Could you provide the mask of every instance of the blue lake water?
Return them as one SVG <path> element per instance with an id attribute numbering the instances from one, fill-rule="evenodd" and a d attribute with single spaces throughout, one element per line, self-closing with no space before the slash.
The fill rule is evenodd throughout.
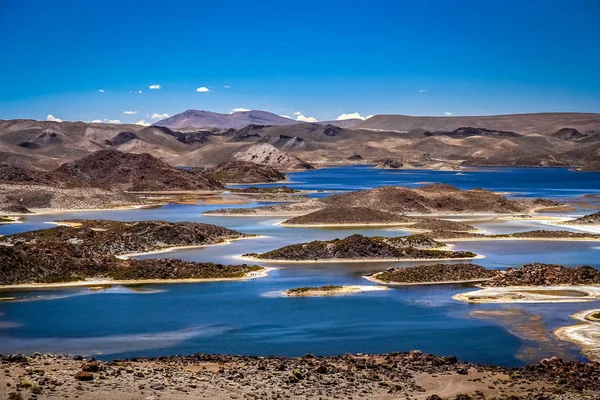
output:
<path id="1" fill-rule="evenodd" d="M 337 297 L 313 298 L 284 298 L 279 293 L 288 288 L 332 284 L 371 284 L 360 276 L 395 265 L 411 266 L 416 263 L 340 263 L 336 264 L 267 264 L 276 268 L 269 277 L 243 282 L 220 282 L 196 284 L 148 285 L 133 288 L 115 287 L 99 291 L 80 288 L 57 290 L 2 292 L 0 297 L 17 297 L 17 301 L 0 301 L 0 353 L 41 351 L 46 352 L 93 355 L 103 358 L 181 354 L 199 352 L 267 355 L 337 354 L 349 352 L 373 353 L 417 349 L 442 355 L 454 355 L 466 361 L 513 366 L 535 361 L 553 355 L 574 359 L 584 359 L 575 347 L 557 340 L 551 333 L 554 328 L 575 323 L 568 316 L 577 311 L 598 307 L 600 303 L 517 305 L 468 305 L 451 299 L 452 295 L 472 288 L 460 285 L 415 286 Z M 289 174 L 290 186 L 310 190 L 353 190 L 385 185 L 415 186 L 427 182 L 443 182 L 466 188 L 479 187 L 509 193 L 515 196 L 568 197 L 600 192 L 600 174 L 572 172 L 566 169 L 488 169 L 463 173 L 431 171 L 386 171 L 361 166 L 324 169 Z M 409 233 L 395 228 L 348 229 L 285 228 L 274 224 L 284 218 L 242 218 L 201 216 L 203 212 L 223 205 L 170 205 L 149 209 L 88 212 L 30 216 L 23 223 L 0 226 L 0 234 L 47 228 L 47 221 L 69 218 L 101 218 L 125 221 L 155 219 L 211 223 L 267 237 L 235 242 L 228 245 L 184 250 L 145 257 L 171 257 L 189 260 L 237 263 L 235 256 L 248 252 L 268 251 L 288 244 L 320 239 L 341 238 L 357 232 L 367 235 L 399 236 Z M 502 269 L 530 262 L 558 263 L 570 266 L 585 264 L 600 268 L 600 242 L 477 241 L 456 243 L 456 248 L 470 250 L 487 256 L 476 262 L 490 268 Z M 489 218 L 469 222 L 489 232 L 507 232 L 549 228 L 533 221 L 497 222 Z"/>

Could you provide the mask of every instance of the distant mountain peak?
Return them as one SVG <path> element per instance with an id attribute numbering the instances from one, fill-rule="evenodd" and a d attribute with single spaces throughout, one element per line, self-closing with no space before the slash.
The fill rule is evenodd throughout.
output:
<path id="1" fill-rule="evenodd" d="M 270 112 L 258 110 L 242 111 L 229 114 L 225 114 L 202 110 L 190 109 L 154 123 L 154 125 L 166 127 L 174 129 L 187 128 L 203 128 L 208 127 L 230 129 L 240 129 L 250 124 L 265 125 L 291 125 L 299 122 Z"/>

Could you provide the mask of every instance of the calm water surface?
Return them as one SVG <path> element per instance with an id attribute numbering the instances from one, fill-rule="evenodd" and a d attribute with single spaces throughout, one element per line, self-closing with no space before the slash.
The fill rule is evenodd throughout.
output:
<path id="1" fill-rule="evenodd" d="M 555 339 L 551 332 L 554 328 L 574 323 L 568 315 L 581 310 L 599 307 L 600 303 L 517 305 L 469 305 L 451 300 L 452 295 L 472 288 L 459 285 L 418 286 L 330 298 L 284 298 L 280 292 L 291 287 L 333 284 L 371 284 L 360 276 L 395 265 L 411 266 L 415 263 L 342 263 L 337 264 L 268 264 L 276 268 L 269 277 L 245 282 L 225 282 L 171 285 L 147 285 L 133 288 L 115 287 L 100 291 L 85 289 L 3 292 L 0 297 L 17 297 L 15 301 L 0 301 L 0 353 L 34 351 L 94 355 L 104 358 L 180 354 L 199 352 L 268 355 L 337 354 L 349 352 L 384 352 L 417 349 L 442 355 L 455 355 L 467 361 L 505 365 L 519 365 L 552 355 L 583 360 L 576 347 Z M 325 169 L 289 174 L 290 186 L 301 189 L 330 191 L 362 189 L 385 185 L 417 186 L 429 182 L 449 183 L 465 189 L 479 187 L 525 197 L 572 197 L 590 193 L 600 194 L 600 173 L 573 173 L 566 169 L 489 169 L 462 173 L 431 171 L 384 171 L 361 166 Z M 180 251 L 151 256 L 226 263 L 240 262 L 233 257 L 248 252 L 263 252 L 289 244 L 312 240 L 341 238 L 357 232 L 367 235 L 399 236 L 409 233 L 395 228 L 339 229 L 284 228 L 275 224 L 284 218 L 230 218 L 201 216 L 202 211 L 224 207 L 220 205 L 169 205 L 163 207 L 139 210 L 86 212 L 28 217 L 24 223 L 0 226 L 0 235 L 50 227 L 44 222 L 67 218 L 101 218 L 125 221 L 155 219 L 212 223 L 245 232 L 262 234 L 262 238 L 235 242 L 230 245 Z M 585 264 L 600 268 L 600 242 L 531 242 L 517 241 L 483 242 L 456 242 L 456 247 L 485 255 L 478 263 L 490 268 L 501 269 L 529 262 L 559 263 L 570 266 Z M 549 228 L 539 223 L 527 221 L 499 222 L 482 218 L 469 222 L 490 233 L 499 233 Z M 330 193 L 315 193 L 320 197 Z"/>

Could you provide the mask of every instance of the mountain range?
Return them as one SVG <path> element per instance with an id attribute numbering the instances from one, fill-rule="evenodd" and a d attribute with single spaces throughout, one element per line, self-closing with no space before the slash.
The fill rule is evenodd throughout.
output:
<path id="1" fill-rule="evenodd" d="M 600 156 L 600 114 L 584 113 L 550 113 L 468 117 L 418 117 L 399 115 L 376 115 L 366 120 L 307 122 L 299 122 L 264 111 L 252 111 L 226 114 L 189 110 L 147 127 L 138 125 L 24 120 L 0 120 L 0 163 L 36 170 L 53 170 L 63 163 L 79 159 L 100 150 L 112 149 L 127 153 L 148 153 L 174 166 L 209 167 L 232 160 L 253 161 L 281 170 L 304 169 L 316 164 L 378 163 L 390 159 L 402 162 L 387 164 L 447 162 L 477 165 L 552 166 L 582 166 L 596 170 Z"/>

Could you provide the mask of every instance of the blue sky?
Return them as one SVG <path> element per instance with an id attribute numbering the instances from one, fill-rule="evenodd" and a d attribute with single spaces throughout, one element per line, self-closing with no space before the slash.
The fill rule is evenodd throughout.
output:
<path id="1" fill-rule="evenodd" d="M 334 119 L 344 113 L 358 113 L 362 116 L 385 113 L 420 115 L 471 115 L 555 111 L 600 112 L 600 0 L 460 1 L 347 1 L 230 1 L 0 0 L 0 118 L 46 119 L 48 113 L 64 120 L 119 120 L 123 122 L 153 122 L 152 114 L 173 114 L 192 108 L 227 113 L 236 108 L 261 109 L 296 118 L 294 111 L 319 120 Z M 195 91 L 204 86 L 209 92 Z"/>

